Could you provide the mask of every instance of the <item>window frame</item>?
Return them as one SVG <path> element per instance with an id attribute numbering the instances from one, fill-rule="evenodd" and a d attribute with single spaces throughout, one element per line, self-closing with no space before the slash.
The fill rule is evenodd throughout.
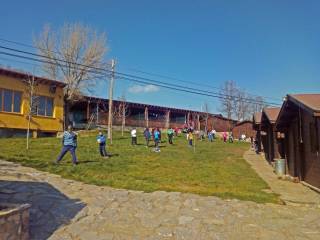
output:
<path id="1" fill-rule="evenodd" d="M 54 118 L 54 97 L 51 97 L 43 95 L 35 95 L 34 97 L 39 99 L 43 98 L 45 99 L 44 104 L 44 114 L 39 114 L 39 101 L 38 104 L 33 107 L 37 108 L 35 109 L 35 113 L 33 115 L 37 117 L 41 117 Z M 47 113 L 48 100 L 51 100 L 52 102 L 52 104 L 51 115 L 48 115 Z M 35 104 L 34 102 L 33 104 Z"/>
<path id="2" fill-rule="evenodd" d="M 17 114 L 21 114 L 21 109 L 23 96 L 23 92 L 18 90 L 9 89 L 5 88 L 0 88 L 0 95 L 1 99 L 0 112 L 2 113 Z M 5 111 L 4 109 L 5 101 L 4 92 L 6 91 L 10 91 L 12 93 L 11 100 L 11 111 Z M 19 111 L 18 112 L 14 111 L 15 109 L 15 95 L 18 94 L 20 95 Z"/>

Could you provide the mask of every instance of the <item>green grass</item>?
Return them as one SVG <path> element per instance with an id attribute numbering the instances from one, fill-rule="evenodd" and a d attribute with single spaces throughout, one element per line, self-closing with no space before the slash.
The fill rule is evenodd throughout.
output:
<path id="1" fill-rule="evenodd" d="M 65 178 L 77 180 L 91 184 L 112 186 L 112 187 L 150 192 L 158 190 L 186 192 L 209 196 L 214 195 L 223 198 L 234 198 L 262 203 L 271 202 L 276 203 L 280 201 L 276 195 L 261 191 L 270 187 L 260 178 L 243 158 L 243 154 L 250 146 L 246 143 L 226 144 L 219 140 L 212 143 L 197 141 L 195 153 L 193 148 L 188 147 L 185 137 L 181 136 L 174 139 L 174 145 L 170 145 L 165 142 L 161 143 L 161 153 L 152 152 L 153 147 L 145 148 L 142 136 L 138 136 L 138 142 L 142 145 L 134 146 L 129 145 L 131 140 L 128 133 L 123 138 L 116 132 L 112 146 L 107 146 L 107 151 L 114 155 L 108 159 L 100 158 L 94 134 L 80 135 L 78 139 L 77 157 L 81 163 L 75 167 L 72 166 L 69 153 L 58 166 L 52 164 L 61 149 L 61 139 L 53 138 L 46 138 L 32 139 L 29 152 L 25 150 L 25 139 L 18 138 L 0 139 L 0 158 L 44 171 L 60 175 Z"/>

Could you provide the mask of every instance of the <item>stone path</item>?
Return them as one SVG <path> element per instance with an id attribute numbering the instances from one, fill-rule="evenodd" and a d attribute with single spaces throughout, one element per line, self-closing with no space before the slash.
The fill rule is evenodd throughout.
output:
<path id="1" fill-rule="evenodd" d="M 100 187 L 64 179 L 58 176 L 4 161 L 0 161 L 0 201 L 31 203 L 31 237 L 36 240 L 49 239 L 55 240 L 84 239 L 97 239 L 115 240 L 122 239 L 193 239 L 280 239 L 320 239 L 320 207 L 315 205 L 307 205 L 293 206 L 269 204 L 258 204 L 251 202 L 232 200 L 222 200 L 216 197 L 204 197 L 192 194 L 160 192 L 146 193 L 135 191 L 118 190 L 107 187 Z"/>
<path id="2" fill-rule="evenodd" d="M 280 195 L 280 198 L 288 205 L 294 205 L 298 206 L 302 204 L 306 205 L 320 205 L 320 194 L 303 185 L 300 183 L 294 183 L 287 180 L 283 180 L 279 179 L 277 175 L 273 171 L 273 169 L 271 165 L 267 163 L 267 162 L 262 155 L 257 155 L 254 151 L 250 150 L 244 154 L 244 157 L 247 161 L 258 174 L 260 177 L 266 181 L 272 190 L 274 192 Z"/>

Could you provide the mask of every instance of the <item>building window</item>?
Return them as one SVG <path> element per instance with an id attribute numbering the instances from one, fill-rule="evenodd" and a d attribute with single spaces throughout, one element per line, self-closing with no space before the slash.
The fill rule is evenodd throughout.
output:
<path id="1" fill-rule="evenodd" d="M 13 112 L 15 112 L 20 113 L 21 109 L 21 92 L 14 92 L 14 96 L 13 101 L 14 99 L 13 106 Z"/>
<path id="2" fill-rule="evenodd" d="M 44 96 L 34 96 L 33 100 L 33 104 L 32 111 L 34 115 L 50 117 L 53 117 L 53 107 L 54 109 L 53 102 L 53 98 L 48 97 Z"/>
<path id="3" fill-rule="evenodd" d="M 21 113 L 21 92 L 5 89 L 0 89 L 0 111 L 9 112 Z"/>

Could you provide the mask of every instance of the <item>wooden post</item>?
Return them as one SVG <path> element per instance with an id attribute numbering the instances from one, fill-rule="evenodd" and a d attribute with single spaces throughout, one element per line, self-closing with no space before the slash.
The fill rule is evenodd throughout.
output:
<path id="1" fill-rule="evenodd" d="M 148 110 L 148 107 L 145 107 L 144 118 L 145 116 L 145 125 L 148 129 L 149 125 Z"/>
<path id="2" fill-rule="evenodd" d="M 200 116 L 201 115 L 197 114 L 197 128 L 200 132 Z"/>
<path id="3" fill-rule="evenodd" d="M 170 125 L 170 110 L 167 110 L 166 114 L 166 118 L 165 127 L 166 128 L 168 129 Z"/>
<path id="4" fill-rule="evenodd" d="M 190 120 L 190 112 L 188 112 L 187 115 L 187 124 L 189 128 Z"/>
<path id="5" fill-rule="evenodd" d="M 109 138 L 111 145 L 112 143 L 112 130 L 113 106 L 113 97 L 114 79 L 115 62 L 116 61 L 112 59 L 112 64 L 111 69 L 112 67 L 112 72 L 110 81 L 109 92 L 109 102 L 108 123 L 108 140 Z"/>

